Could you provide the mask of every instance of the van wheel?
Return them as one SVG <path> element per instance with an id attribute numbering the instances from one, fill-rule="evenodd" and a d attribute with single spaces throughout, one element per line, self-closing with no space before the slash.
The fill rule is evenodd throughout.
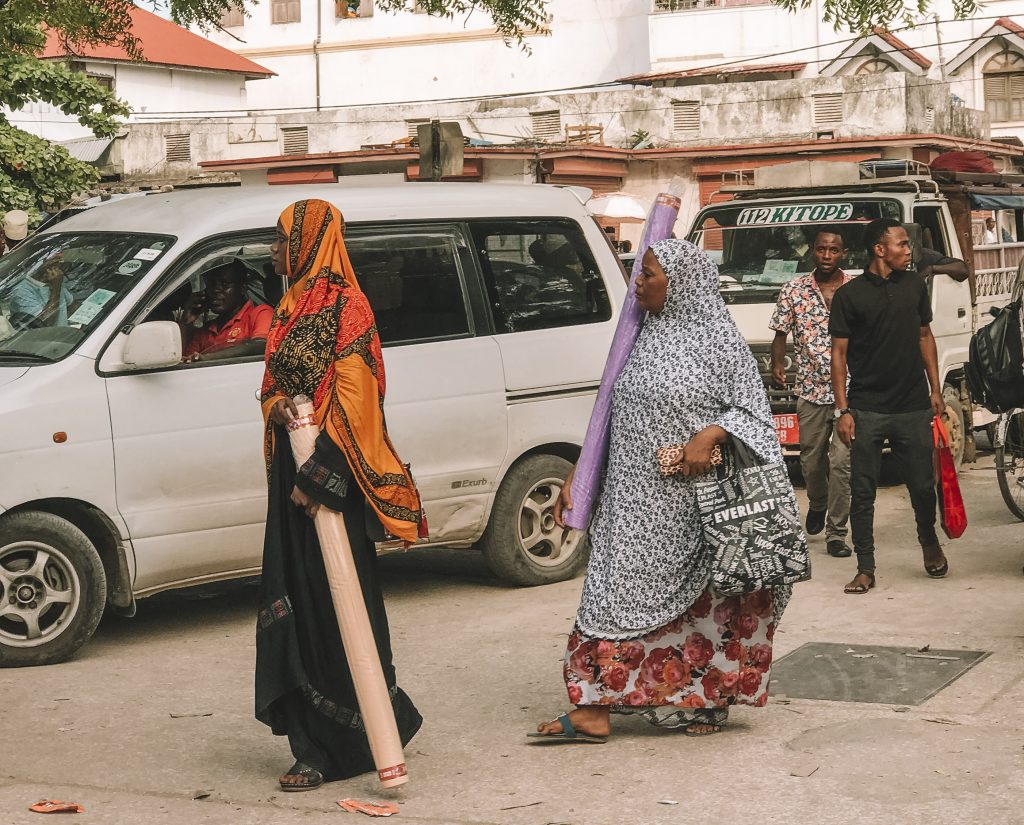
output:
<path id="1" fill-rule="evenodd" d="M 66 519 L 44 512 L 18 512 L 0 519 L 0 666 L 9 667 L 52 664 L 68 659 L 92 636 L 101 618 L 106 600 L 106 576 L 98 553 L 85 534 Z"/>
<path id="2" fill-rule="evenodd" d="M 511 469 L 499 488 L 489 523 L 481 541 L 481 548 L 489 567 L 498 577 L 518 585 L 531 586 L 562 581 L 574 577 L 585 564 L 587 542 L 584 532 L 558 527 L 554 521 L 554 507 L 572 465 L 564 459 L 550 455 L 535 455 L 522 460 Z"/>
<path id="3" fill-rule="evenodd" d="M 959 469 L 963 461 L 965 450 L 966 435 L 963 410 L 959 395 L 954 387 L 946 386 L 943 391 L 943 399 L 946 405 L 944 419 L 949 435 L 951 451 L 955 468 Z"/>

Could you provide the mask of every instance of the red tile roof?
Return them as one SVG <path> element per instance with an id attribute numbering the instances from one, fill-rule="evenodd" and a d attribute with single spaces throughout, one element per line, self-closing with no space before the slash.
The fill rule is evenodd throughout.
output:
<path id="1" fill-rule="evenodd" d="M 932 63 L 929 59 L 889 32 L 880 26 L 875 26 L 873 32 L 893 48 L 921 67 L 927 69 L 931 67 Z"/>
<path id="2" fill-rule="evenodd" d="M 1016 34 L 1024 35 L 1024 28 L 1008 17 L 1001 17 L 996 22 L 995 26 L 1001 26 Z"/>
<path id="3" fill-rule="evenodd" d="M 806 67 L 806 63 L 789 63 L 787 64 L 752 64 L 733 66 L 715 66 L 658 73 L 636 75 L 620 78 L 618 82 L 627 83 L 632 83 L 641 85 L 660 81 L 710 76 L 726 76 L 750 74 L 769 74 L 801 71 Z"/>
<path id="4" fill-rule="evenodd" d="M 169 21 L 139 7 L 131 7 L 132 32 L 140 44 L 144 63 L 244 74 L 253 78 L 271 76 L 273 72 Z M 41 58 L 59 58 L 74 56 L 99 60 L 130 61 L 130 56 L 119 46 L 83 44 L 75 46 L 74 53 L 63 47 L 54 32 L 49 32 Z"/>

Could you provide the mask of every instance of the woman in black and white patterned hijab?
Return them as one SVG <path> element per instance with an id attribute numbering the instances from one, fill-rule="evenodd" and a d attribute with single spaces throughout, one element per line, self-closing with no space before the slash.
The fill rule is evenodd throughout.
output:
<path id="1" fill-rule="evenodd" d="M 638 302 L 649 312 L 632 353 L 614 388 L 608 461 L 598 504 L 590 527 L 591 555 L 575 625 L 565 657 L 564 675 L 574 711 L 538 728 L 539 741 L 572 741 L 609 735 L 609 708 L 637 710 L 655 724 L 684 728 L 691 736 L 720 731 L 731 704 L 763 705 L 766 701 L 772 636 L 790 592 L 786 587 L 728 599 L 709 592 L 710 558 L 704 544 L 694 487 L 709 469 L 712 448 L 733 438 L 742 440 L 766 464 L 783 460 L 766 393 L 755 361 L 719 293 L 719 271 L 708 255 L 687 241 L 672 239 L 657 243 L 646 253 L 636 287 Z M 655 458 L 657 448 L 685 444 L 686 474 L 662 477 Z M 563 492 L 562 505 L 569 505 L 569 492 Z"/>

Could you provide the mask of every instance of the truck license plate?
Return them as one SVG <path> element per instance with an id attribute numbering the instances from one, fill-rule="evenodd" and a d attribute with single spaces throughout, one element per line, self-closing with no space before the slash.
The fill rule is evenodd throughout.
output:
<path id="1" fill-rule="evenodd" d="M 785 445 L 799 445 L 799 428 L 797 415 L 795 414 L 786 414 L 774 415 L 774 422 L 776 431 L 780 444 Z"/>

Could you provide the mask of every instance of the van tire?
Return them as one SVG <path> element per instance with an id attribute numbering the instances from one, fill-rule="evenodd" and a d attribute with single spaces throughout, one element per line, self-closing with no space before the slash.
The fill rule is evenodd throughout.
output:
<path id="1" fill-rule="evenodd" d="M 480 546 L 489 567 L 496 576 L 515 585 L 532 586 L 552 583 L 574 578 L 585 565 L 588 550 L 586 535 L 575 531 L 562 530 L 553 523 L 553 505 L 573 464 L 557 456 L 541 454 L 527 457 L 512 467 L 498 490 L 488 525 L 481 540 Z M 562 551 L 560 559 L 549 558 L 552 549 Z M 574 547 L 562 543 L 563 538 L 575 542 Z M 531 498 L 534 506 L 525 504 Z"/>
<path id="2" fill-rule="evenodd" d="M 964 459 L 966 444 L 966 427 L 963 409 L 958 391 L 955 387 L 948 385 L 943 389 L 943 399 L 946 405 L 945 423 L 950 437 L 950 443 L 954 466 L 959 470 Z"/>
<path id="3" fill-rule="evenodd" d="M 15 667 L 54 664 L 68 659 L 90 639 L 99 623 L 106 603 L 107 585 L 104 567 L 95 547 L 81 530 L 64 518 L 45 512 L 26 511 L 13 513 L 0 519 L 0 667 Z"/>

